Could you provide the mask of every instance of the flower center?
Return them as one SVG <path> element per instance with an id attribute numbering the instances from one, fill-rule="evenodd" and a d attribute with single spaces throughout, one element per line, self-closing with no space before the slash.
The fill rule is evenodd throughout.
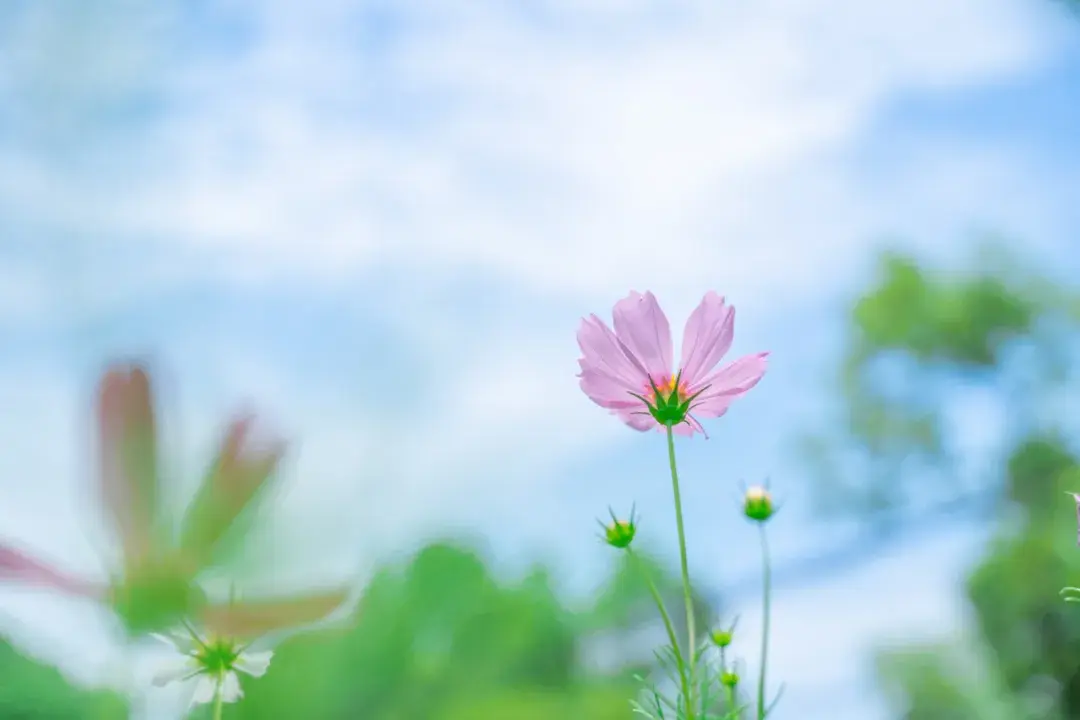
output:
<path id="1" fill-rule="evenodd" d="M 680 382 L 677 374 L 672 374 L 665 379 L 663 378 L 657 379 L 652 377 L 651 382 L 646 382 L 646 396 L 651 402 L 655 403 L 659 400 L 673 400 L 677 401 L 686 397 L 688 393 L 685 383 Z M 653 387 L 653 383 L 660 394 L 659 398 Z"/>
<path id="2" fill-rule="evenodd" d="M 649 413 L 659 424 L 670 428 L 686 421 L 694 396 L 689 393 L 686 383 L 681 381 L 681 373 L 663 376 L 659 379 L 650 377 L 647 382 L 648 386 L 644 394 L 638 395 L 631 393 L 634 397 L 645 402 Z"/>
<path id="3" fill-rule="evenodd" d="M 195 653 L 195 658 L 207 674 L 220 675 L 232 669 L 235 662 L 239 655 L 239 651 L 236 645 L 228 639 L 212 638 Z"/>

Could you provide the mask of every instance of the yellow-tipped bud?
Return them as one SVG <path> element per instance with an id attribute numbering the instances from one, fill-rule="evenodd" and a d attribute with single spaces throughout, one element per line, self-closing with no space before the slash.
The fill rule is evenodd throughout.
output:
<path id="1" fill-rule="evenodd" d="M 765 522 L 771 517 L 774 511 L 773 503 L 771 495 L 764 487 L 758 486 L 753 486 L 747 490 L 744 499 L 744 514 L 749 518 L 757 522 Z"/>
<path id="2" fill-rule="evenodd" d="M 615 520 L 605 528 L 605 540 L 609 545 L 618 549 L 625 549 L 630 546 L 636 533 L 636 527 L 632 520 Z"/>

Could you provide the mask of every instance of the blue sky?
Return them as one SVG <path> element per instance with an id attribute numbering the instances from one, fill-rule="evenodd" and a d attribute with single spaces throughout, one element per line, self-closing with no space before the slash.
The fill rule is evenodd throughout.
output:
<path id="1" fill-rule="evenodd" d="M 555 563 L 569 595 L 587 596 L 611 558 L 593 543 L 594 519 L 610 505 L 643 509 L 647 541 L 674 550 L 662 441 L 625 429 L 579 394 L 575 377 L 577 320 L 592 311 L 603 316 L 630 288 L 656 292 L 676 329 L 707 289 L 717 289 L 739 308 L 735 352 L 773 351 L 768 378 L 682 453 L 695 573 L 712 588 L 753 570 L 753 536 L 736 514 L 737 482 L 770 476 L 789 504 L 775 525 L 777 554 L 793 558 L 842 537 L 844 529 L 811 524 L 802 508 L 806 478 L 787 452 L 790 439 L 827 409 L 826 377 L 839 349 L 845 301 L 867 283 L 874 250 L 884 238 L 943 263 L 956 262 L 979 232 L 1004 231 L 1053 273 L 1075 277 L 1080 155 L 1080 26 L 1053 3 L 1030 0 L 943 0 L 912 3 L 535 0 L 531 2 L 233 2 L 102 3 L 96 13 L 63 15 L 43 4 L 13 3 L 0 12 L 0 393 L 5 408 L 0 529 L 68 566 L 101 572 L 112 543 L 87 494 L 89 383 L 107 355 L 146 352 L 163 363 L 166 430 L 189 489 L 227 412 L 250 399 L 298 443 L 278 509 L 268 521 L 275 587 L 341 577 L 448 532 L 484 536 L 493 560 L 510 573 L 539 556 Z M 977 556 L 982 528 L 951 528 L 846 575 L 780 591 L 773 675 L 790 686 L 776 718 L 888 718 L 870 683 L 868 652 L 898 633 L 952 633 L 960 628 L 959 573 Z M 113 682 L 117 659 L 105 622 L 88 608 L 5 590 L 0 601 L 15 640 L 86 684 Z M 879 594 L 917 598 L 883 616 Z M 745 627 L 756 627 L 752 598 L 736 599 Z"/>

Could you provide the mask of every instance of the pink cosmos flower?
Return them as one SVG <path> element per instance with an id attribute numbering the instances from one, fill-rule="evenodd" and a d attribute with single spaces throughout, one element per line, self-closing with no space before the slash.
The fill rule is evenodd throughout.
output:
<path id="1" fill-rule="evenodd" d="M 669 424 L 675 433 L 690 437 L 696 432 L 706 434 L 698 418 L 716 418 L 722 416 L 734 400 L 754 387 L 765 374 L 768 352 L 744 356 L 714 371 L 733 342 L 735 311 L 721 296 L 710 290 L 686 322 L 680 362 L 673 367 L 673 345 L 668 321 L 652 293 L 633 293 L 616 303 L 613 312 L 614 332 L 594 314 L 583 319 L 577 337 L 583 356 L 579 359 L 581 388 L 594 403 L 610 411 L 635 430 L 664 429 Z"/>

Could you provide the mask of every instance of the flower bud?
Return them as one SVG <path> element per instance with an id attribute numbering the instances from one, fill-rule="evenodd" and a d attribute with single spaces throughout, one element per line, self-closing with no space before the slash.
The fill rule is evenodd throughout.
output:
<path id="1" fill-rule="evenodd" d="M 731 643 L 734 636 L 730 630 L 718 630 L 713 631 L 711 635 L 711 639 L 717 647 L 724 648 L 728 647 Z"/>
<path id="2" fill-rule="evenodd" d="M 611 546 L 618 549 L 626 549 L 632 542 L 636 533 L 636 527 L 633 520 L 621 520 L 615 519 L 605 529 L 605 541 Z"/>
<path id="3" fill-rule="evenodd" d="M 765 522 L 771 517 L 774 511 L 773 503 L 770 493 L 764 488 L 760 486 L 753 486 L 747 490 L 744 499 L 744 513 L 748 518 L 757 522 Z"/>
<path id="4" fill-rule="evenodd" d="M 739 681 L 739 677 L 737 673 L 733 671 L 724 671 L 721 675 L 721 682 L 724 686 L 732 689 L 736 687 Z"/>

